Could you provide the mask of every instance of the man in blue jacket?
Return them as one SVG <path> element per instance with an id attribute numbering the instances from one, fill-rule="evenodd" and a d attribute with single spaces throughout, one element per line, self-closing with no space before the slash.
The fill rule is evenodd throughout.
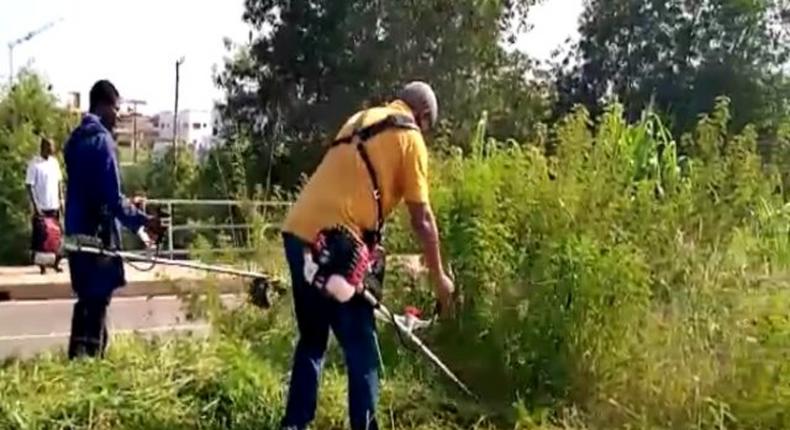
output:
<path id="1" fill-rule="evenodd" d="M 121 237 L 119 223 L 136 234 L 150 246 L 150 238 L 161 234 L 161 223 L 158 218 L 147 215 L 122 194 L 116 152 L 116 144 L 112 135 L 119 109 L 120 96 L 113 84 L 105 80 L 100 80 L 91 88 L 89 111 L 68 139 L 64 149 L 67 183 L 65 217 L 66 236 L 89 236 L 99 240 L 106 249 L 121 249 Z M 106 312 L 114 290 L 126 284 L 123 263 L 119 258 L 76 252 L 71 252 L 68 259 L 72 288 L 78 297 L 74 307 L 68 353 L 71 359 L 84 356 L 103 357 L 107 344 Z"/>

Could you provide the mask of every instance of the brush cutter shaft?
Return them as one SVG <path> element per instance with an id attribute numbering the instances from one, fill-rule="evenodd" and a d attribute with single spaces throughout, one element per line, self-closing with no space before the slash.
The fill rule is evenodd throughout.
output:
<path id="1" fill-rule="evenodd" d="M 364 289 L 363 294 L 364 298 L 378 311 L 382 314 L 387 321 L 396 325 L 396 329 L 407 336 L 421 351 L 425 355 L 449 377 L 460 388 L 468 395 L 473 398 L 477 398 L 471 391 L 426 345 L 410 330 L 394 317 L 392 313 L 384 305 L 380 303 L 370 291 Z"/>
<path id="2" fill-rule="evenodd" d="M 82 252 L 100 255 L 113 256 L 129 261 L 146 262 L 186 268 L 229 275 L 257 279 L 267 279 L 268 277 L 260 273 L 253 272 L 193 262 L 183 261 L 168 259 L 152 256 L 141 255 L 129 252 L 119 251 L 111 251 L 91 246 L 85 246 L 68 243 L 63 246 L 68 252 Z"/>
<path id="3" fill-rule="evenodd" d="M 469 396 L 474 398 L 476 397 L 466 385 L 457 377 L 454 374 L 430 349 L 425 346 L 420 339 L 411 333 L 406 334 L 432 362 L 436 365 Z"/>

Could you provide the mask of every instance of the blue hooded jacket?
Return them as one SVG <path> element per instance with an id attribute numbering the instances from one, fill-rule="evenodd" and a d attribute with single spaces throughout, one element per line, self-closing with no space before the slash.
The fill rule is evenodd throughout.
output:
<path id="1" fill-rule="evenodd" d="M 95 114 L 88 113 L 83 118 L 82 122 L 72 133 L 64 146 L 64 156 L 67 176 L 65 218 L 65 235 L 87 235 L 100 238 L 106 248 L 121 249 L 121 243 L 119 223 L 135 233 L 146 223 L 148 216 L 133 206 L 121 192 L 120 175 L 115 152 L 116 144 L 110 132 Z M 90 258 L 85 254 L 69 256 L 73 263 L 72 271 L 87 272 L 83 274 L 77 273 L 78 277 L 94 275 L 99 278 L 98 283 L 125 285 L 123 266 L 120 261 L 113 261 L 112 271 L 103 272 L 93 267 L 102 260 L 95 258 Z M 83 280 L 78 284 L 93 284 L 97 283 Z M 110 282 L 108 276 L 115 279 Z"/>

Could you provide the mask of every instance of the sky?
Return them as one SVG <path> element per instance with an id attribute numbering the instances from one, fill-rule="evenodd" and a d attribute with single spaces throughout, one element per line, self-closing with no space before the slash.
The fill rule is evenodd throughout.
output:
<path id="1" fill-rule="evenodd" d="M 244 0 L 0 0 L 0 47 L 4 51 L 0 57 L 0 79 L 7 83 L 9 70 L 8 43 L 55 20 L 54 26 L 14 48 L 14 69 L 29 66 L 43 74 L 53 86 L 53 91 L 61 97 L 74 90 L 82 93 L 83 109 L 87 103 L 87 94 L 94 81 L 105 78 L 114 82 L 124 98 L 143 100 L 147 103 L 138 109 L 150 114 L 173 109 L 175 92 L 175 62 L 180 56 L 185 57 L 180 72 L 179 109 L 210 109 L 214 100 L 222 96 L 212 81 L 212 66 L 220 67 L 226 54 L 222 38 L 229 37 L 238 41 L 246 40 L 249 28 L 241 21 Z M 538 58 L 545 58 L 568 37 L 576 34 L 577 19 L 582 9 L 582 0 L 548 0 L 531 11 L 529 19 L 535 28 L 519 38 L 517 47 Z"/>

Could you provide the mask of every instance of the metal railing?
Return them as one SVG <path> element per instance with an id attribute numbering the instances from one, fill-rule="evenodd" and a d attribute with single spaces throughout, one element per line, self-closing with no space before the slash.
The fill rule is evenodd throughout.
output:
<path id="1" fill-rule="evenodd" d="M 292 202 L 274 201 L 249 201 L 227 200 L 200 200 L 178 199 L 147 199 L 144 205 L 154 205 L 162 207 L 168 212 L 170 218 L 162 220 L 166 229 L 167 245 L 164 251 L 172 258 L 189 254 L 190 250 L 185 248 L 179 249 L 174 246 L 174 233 L 181 231 L 227 231 L 248 230 L 252 228 L 253 224 L 222 223 L 218 224 L 202 221 L 179 224 L 173 223 L 175 211 L 178 206 L 193 207 L 197 206 L 212 207 L 252 207 L 257 210 L 263 208 L 289 208 Z M 212 248 L 210 252 L 239 252 L 250 251 L 250 249 L 240 247 L 226 248 Z M 278 224 L 269 223 L 264 225 L 265 228 L 277 228 Z"/>

